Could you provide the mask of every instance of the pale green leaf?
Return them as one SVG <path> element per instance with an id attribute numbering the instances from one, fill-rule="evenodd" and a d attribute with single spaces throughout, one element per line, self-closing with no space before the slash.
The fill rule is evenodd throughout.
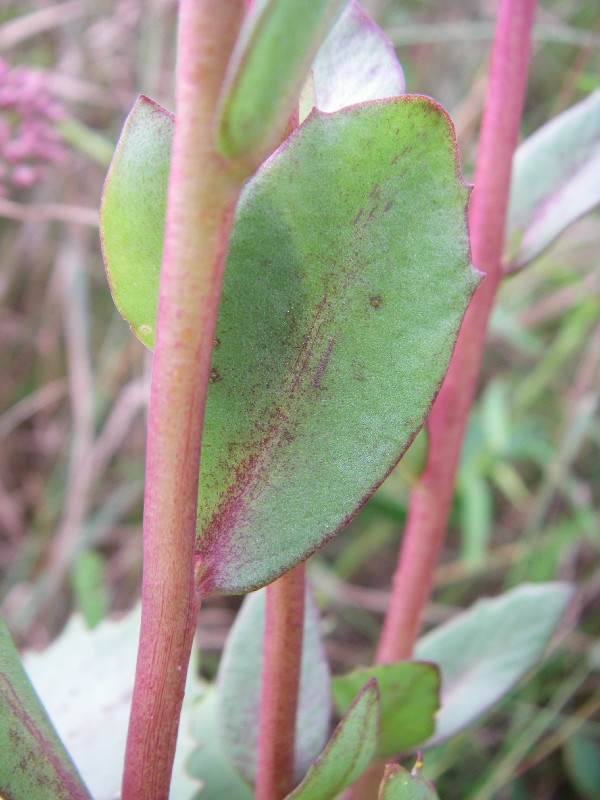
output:
<path id="1" fill-rule="evenodd" d="M 256 758 L 262 662 L 262 648 L 265 608 L 265 592 L 261 591 L 247 597 L 229 634 L 220 664 L 218 678 L 220 732 L 224 750 L 233 764 L 248 783 L 254 783 L 256 772 Z M 318 613 L 307 587 L 301 671 L 295 746 L 295 776 L 299 782 L 312 762 L 319 755 L 327 740 L 331 718 L 330 679 L 328 665 L 320 638 Z"/>
<path id="2" fill-rule="evenodd" d="M 194 712 L 194 731 L 196 739 L 196 745 L 186 764 L 187 771 L 202 783 L 202 787 L 194 796 L 194 800 L 252 800 L 253 792 L 240 776 L 228 756 L 218 729 L 218 718 L 219 708 L 217 691 L 213 688 L 207 691 Z"/>
<path id="3" fill-rule="evenodd" d="M 497 598 L 480 600 L 470 609 L 429 633 L 417 643 L 415 657 L 435 662 L 439 665 L 442 677 L 442 704 L 437 716 L 436 733 L 428 745 L 444 740 L 465 727 L 502 698 L 540 659 L 558 625 L 572 594 L 572 587 L 566 583 L 523 585 Z"/>
<path id="4" fill-rule="evenodd" d="M 507 257 L 513 269 L 524 265 L 536 257 L 573 222 L 600 203 L 600 89 L 551 120 L 523 143 L 517 150 L 514 156 L 507 230 L 508 240 L 513 249 Z"/>
<path id="5" fill-rule="evenodd" d="M 89 630 L 80 616 L 73 616 L 59 637 L 46 650 L 25 654 L 25 665 L 32 682 L 47 708 L 59 734 L 69 749 L 74 761 L 96 800 L 114 800 L 120 790 L 140 628 L 140 610 L 139 605 L 119 620 L 106 620 L 93 630 Z M 202 693 L 196 677 L 197 660 L 192 654 L 180 724 L 170 796 L 172 800 L 191 800 L 199 784 L 185 772 L 184 764 L 196 744 L 191 732 L 191 717 L 196 697 Z"/>
<path id="6" fill-rule="evenodd" d="M 320 110 L 331 112 L 356 103 L 401 95 L 405 89 L 404 75 L 395 53 L 393 45 L 386 35 L 372 20 L 356 0 L 350 0 L 334 27 L 321 46 L 313 64 L 313 69 L 316 105 Z"/>

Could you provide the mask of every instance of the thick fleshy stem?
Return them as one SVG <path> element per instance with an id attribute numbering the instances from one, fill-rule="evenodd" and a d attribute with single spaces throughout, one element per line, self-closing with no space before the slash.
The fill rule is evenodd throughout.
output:
<path id="1" fill-rule="evenodd" d="M 187 670 L 200 603 L 194 586 L 194 554 L 201 431 L 222 276 L 232 220 L 242 181 L 218 155 L 213 144 L 214 115 L 223 76 L 243 15 L 243 0 L 184 0 L 180 1 L 176 87 L 177 112 L 168 193 L 164 251 L 161 277 L 148 429 L 144 515 L 142 622 L 123 779 L 122 800 L 167 800 Z"/>
<path id="2" fill-rule="evenodd" d="M 305 599 L 305 567 L 301 564 L 267 587 L 262 679 L 260 702 L 257 770 L 255 793 L 256 800 L 282 800 L 293 788 L 295 732 L 300 679 Z"/>
<path id="3" fill-rule="evenodd" d="M 496 24 L 485 107 L 482 121 L 473 191 L 469 212 L 471 246 L 473 263 L 487 275 L 473 297 L 464 319 L 448 371 L 427 422 L 429 440 L 427 466 L 410 496 L 408 516 L 390 601 L 377 653 L 378 663 L 392 662 L 410 657 L 420 629 L 423 611 L 430 595 L 433 573 L 444 537 L 464 433 L 477 382 L 489 318 L 502 272 L 502 261 L 513 152 L 516 146 L 526 86 L 536 0 L 501 0 Z"/>

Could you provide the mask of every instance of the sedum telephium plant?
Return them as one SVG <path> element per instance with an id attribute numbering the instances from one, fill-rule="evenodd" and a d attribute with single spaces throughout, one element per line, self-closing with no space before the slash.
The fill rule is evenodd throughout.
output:
<path id="1" fill-rule="evenodd" d="M 390 43 L 356 2 L 264 0 L 244 14 L 243 2 L 181 0 L 175 116 L 148 98 L 140 96 L 125 124 L 104 188 L 101 227 L 103 252 L 115 303 L 141 341 L 154 350 L 144 513 L 144 566 L 140 637 L 122 784 L 123 800 L 217 800 L 433 799 L 438 795 L 423 776 L 420 754 L 411 773 L 386 761 L 448 739 L 497 701 L 541 655 L 569 601 L 570 587 L 560 584 L 525 586 L 483 602 L 415 643 L 445 522 L 464 425 L 473 393 L 487 320 L 502 270 L 511 167 L 525 87 L 534 2 L 500 2 L 474 191 L 467 214 L 469 190 L 461 175 L 453 127 L 445 111 L 432 98 L 404 94 L 404 78 Z M 346 524 L 397 463 L 426 419 L 430 437 L 427 464 L 410 503 L 408 527 L 375 666 L 331 678 L 320 637 L 318 614 L 305 579 L 303 561 Z M 15 800 L 114 797 L 119 770 L 110 758 L 100 759 L 91 743 L 65 739 L 90 788 L 86 787 L 30 685 L 6 630 L 2 630 L 0 743 L 12 753 L 0 762 L 0 795 Z M 511 264 L 520 267 L 575 217 L 599 201 L 592 182 L 566 213 L 548 220 L 548 203 L 578 171 L 551 170 L 565 141 L 584 152 L 577 169 L 593 154 L 599 136 L 567 116 L 535 141 L 512 181 L 515 187 L 542 152 L 547 174 L 535 187 L 535 202 L 511 201 Z M 189 662 L 200 603 L 208 595 L 253 592 L 246 599 L 226 644 L 215 686 L 199 688 Z M 42 694 L 52 657 L 96 643 L 104 654 L 119 652 L 117 626 L 87 637 L 71 628 L 31 673 Z M 114 724 L 101 739 L 119 742 L 121 727 Z M 568 114 L 592 116 L 598 100 Z"/>

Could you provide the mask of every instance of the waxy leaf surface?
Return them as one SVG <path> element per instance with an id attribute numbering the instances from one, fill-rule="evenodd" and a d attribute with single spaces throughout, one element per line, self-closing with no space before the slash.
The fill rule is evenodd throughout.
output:
<path id="1" fill-rule="evenodd" d="M 237 770 L 250 784 L 254 783 L 256 775 L 258 725 L 259 718 L 263 637 L 265 613 L 265 591 L 247 596 L 228 637 L 219 669 L 218 681 L 219 727 L 224 750 Z M 319 754 L 327 741 L 331 716 L 331 700 L 329 668 L 320 638 L 318 613 L 307 588 L 298 710 L 296 725 L 295 760 L 295 777 L 299 782 L 313 761 Z"/>
<path id="2" fill-rule="evenodd" d="M 524 265 L 536 257 L 573 222 L 600 203 L 600 89 L 551 120 L 521 144 L 514 155 L 507 229 L 508 241 L 516 247 L 516 252 L 509 254 L 509 268 L 513 269 Z"/>
<path id="3" fill-rule="evenodd" d="M 504 696 L 541 657 L 572 596 L 572 587 L 567 584 L 552 583 L 521 586 L 497 598 L 478 601 L 472 608 L 429 633 L 417 643 L 415 657 L 435 662 L 439 665 L 442 677 L 442 705 L 437 715 L 436 734 L 427 746 L 446 739 L 466 726 Z"/>
<path id="4" fill-rule="evenodd" d="M 437 793 L 424 778 L 419 775 L 413 775 L 399 765 L 393 764 L 386 766 L 383 780 L 378 793 L 378 800 L 439 800 Z"/>
<path id="5" fill-rule="evenodd" d="M 287 796 L 286 800 L 332 800 L 344 789 L 360 777 L 374 756 L 379 732 L 379 694 L 376 679 L 371 679 L 356 697 L 347 712 L 334 731 L 325 749 L 298 787 Z"/>
<path id="6" fill-rule="evenodd" d="M 397 59 L 393 45 L 389 39 L 355 0 L 350 0 L 334 27 L 321 46 L 313 64 L 313 75 L 316 105 L 322 111 L 331 112 L 356 103 L 401 95 L 406 90 L 403 71 Z"/>
<path id="7" fill-rule="evenodd" d="M 303 0 L 302 4 L 294 0 L 256 0 L 245 19 L 228 68 L 222 95 L 217 139 L 220 150 L 227 157 L 244 160 L 255 166 L 273 149 L 282 138 L 307 73 L 321 43 L 326 36 L 343 4 L 342 0 Z"/>
<path id="8" fill-rule="evenodd" d="M 405 661 L 392 664 L 377 665 L 334 678 L 332 684 L 334 701 L 338 712 L 343 713 L 359 689 L 371 676 L 376 678 L 379 684 L 381 712 L 381 732 L 376 755 L 383 758 L 397 755 L 410 750 L 431 736 L 435 729 L 435 714 L 439 707 L 440 676 L 437 667 L 432 664 Z"/>
<path id="9" fill-rule="evenodd" d="M 271 581 L 304 559 L 342 528 L 397 462 L 420 427 L 444 376 L 462 316 L 480 276 L 470 266 L 465 211 L 468 191 L 461 178 L 452 126 L 444 110 L 428 97 L 408 96 L 365 103 L 329 115 L 315 111 L 247 183 L 240 201 L 230 243 L 214 349 L 204 428 L 198 514 L 198 577 L 202 594 L 247 592 Z M 146 197 L 164 194 L 168 150 L 160 154 L 167 116 L 142 99 L 128 120 L 105 187 L 102 219 L 104 253 L 112 288 L 122 313 L 148 340 L 155 324 L 157 285 L 162 246 L 149 256 L 149 238 L 164 225 L 164 199 L 151 204 Z M 137 227 L 120 221 L 126 215 L 137 220 Z M 151 132 L 156 126 L 160 143 Z"/>
<path id="10" fill-rule="evenodd" d="M 4 622 L 0 619 L 0 797 L 10 800 L 92 800 L 29 680 Z"/>

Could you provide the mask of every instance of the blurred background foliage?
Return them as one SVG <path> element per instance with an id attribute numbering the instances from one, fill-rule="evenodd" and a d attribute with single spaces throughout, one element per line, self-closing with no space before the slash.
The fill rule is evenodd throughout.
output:
<path id="1" fill-rule="evenodd" d="M 103 270 L 97 228 L 97 209 L 104 175 L 124 118 L 139 91 L 172 108 L 175 0 L 33 0 L 0 3 L 0 53 L 3 85 L 12 80 L 15 92 L 0 98 L 0 253 L 2 376 L 0 383 L 0 598 L 3 614 L 20 646 L 42 647 L 56 635 L 74 608 L 93 626 L 108 613 L 129 609 L 138 595 L 141 573 L 141 509 L 149 356 L 114 310 Z M 431 627 L 479 598 L 523 581 L 574 580 L 579 587 L 577 602 L 548 661 L 479 725 L 427 754 L 426 769 L 444 800 L 591 800 L 600 797 L 600 485 L 600 215 L 595 213 L 575 223 L 539 260 L 504 281 L 493 318 L 479 396 L 470 421 L 448 534 L 426 623 Z M 422 432 L 408 454 L 344 534 L 311 560 L 310 571 L 323 617 L 323 631 L 334 670 L 371 662 L 402 531 L 408 492 L 423 462 L 427 439 Z M 364 5 L 390 34 L 406 73 L 408 91 L 432 95 L 448 109 L 456 125 L 465 176 L 472 175 L 496 2 L 484 0 L 445 4 L 432 0 L 372 0 Z M 546 0 L 538 10 L 530 83 L 522 127 L 525 136 L 600 85 L 600 6 L 593 2 Z M 24 112 L 21 68 L 35 68 L 46 130 L 56 149 L 6 150 L 6 142 Z M 212 674 L 239 600 L 232 598 L 207 602 L 200 636 L 205 674 Z"/>

